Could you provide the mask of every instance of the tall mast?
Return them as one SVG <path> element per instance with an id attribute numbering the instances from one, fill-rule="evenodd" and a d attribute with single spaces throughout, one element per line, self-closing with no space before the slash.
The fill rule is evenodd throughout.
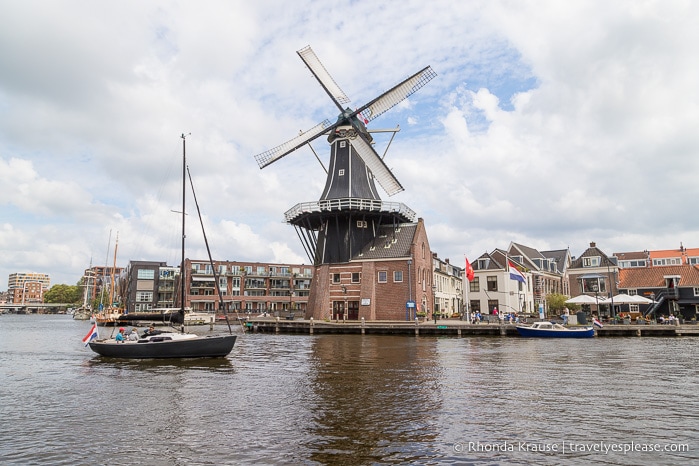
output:
<path id="1" fill-rule="evenodd" d="M 185 144 L 186 140 L 186 136 L 183 132 L 181 136 L 183 143 L 183 155 L 182 159 L 183 163 L 182 176 L 182 207 L 181 211 L 182 219 L 182 228 L 181 253 L 180 276 L 181 305 L 179 311 L 181 319 L 181 323 L 184 323 L 185 303 L 185 285 L 186 281 L 185 272 L 185 210 L 186 184 L 186 148 Z"/>
<path id="2" fill-rule="evenodd" d="M 115 246 L 113 264 L 111 275 L 110 299 L 109 307 L 113 307 L 114 300 L 115 284 L 116 265 L 118 245 L 118 233 L 117 231 Z"/>

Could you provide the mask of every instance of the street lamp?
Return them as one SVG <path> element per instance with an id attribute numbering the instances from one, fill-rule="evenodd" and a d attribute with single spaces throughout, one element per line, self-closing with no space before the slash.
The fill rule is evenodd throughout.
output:
<path id="1" fill-rule="evenodd" d="M 616 280 L 612 280 L 610 266 L 610 261 L 607 257 L 607 267 L 608 273 L 607 277 L 609 278 L 610 290 L 608 290 L 609 295 L 611 303 L 611 307 L 610 318 L 615 317 L 615 313 L 613 297 L 614 297 Z M 618 290 L 618 284 L 617 286 L 617 292 Z"/>
<path id="2" fill-rule="evenodd" d="M 292 274 L 289 279 L 289 304 L 288 309 L 289 315 L 290 317 L 293 309 L 293 298 L 295 295 L 294 285 L 293 281 L 294 277 Z"/>
<path id="3" fill-rule="evenodd" d="M 598 294 L 599 288 L 598 284 L 592 284 L 592 290 L 594 291 L 595 295 L 597 309 L 598 317 L 599 319 L 599 313 L 600 315 L 599 309 L 599 305 Z"/>
<path id="4" fill-rule="evenodd" d="M 341 287 L 344 294 L 344 299 L 343 318 L 343 322 L 346 321 L 347 315 L 347 289 L 345 285 L 342 285 Z"/>
<path id="5" fill-rule="evenodd" d="M 433 296 L 433 314 L 434 322 L 436 325 L 437 321 L 437 312 L 436 314 L 437 308 L 436 288 L 436 284 L 432 286 Z"/>
<path id="6" fill-rule="evenodd" d="M 412 303 L 412 289 L 411 274 L 411 270 L 412 260 L 408 258 L 407 262 L 408 268 L 408 276 L 409 296 L 408 303 Z M 407 319 L 405 320 L 410 320 L 413 318 L 411 308 L 409 308 L 406 304 L 406 309 Z"/>

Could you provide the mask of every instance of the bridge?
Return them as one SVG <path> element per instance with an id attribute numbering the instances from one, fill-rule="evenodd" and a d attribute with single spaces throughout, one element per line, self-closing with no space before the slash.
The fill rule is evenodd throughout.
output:
<path id="1" fill-rule="evenodd" d="M 76 305 L 74 303 L 4 303 L 0 305 L 0 313 L 29 314 L 66 313 L 68 308 Z"/>

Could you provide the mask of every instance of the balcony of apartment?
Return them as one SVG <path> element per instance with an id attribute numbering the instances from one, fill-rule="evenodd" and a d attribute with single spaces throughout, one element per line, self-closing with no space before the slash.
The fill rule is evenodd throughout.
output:
<path id="1" fill-rule="evenodd" d="M 296 289 L 310 289 L 312 281 L 313 280 L 309 279 L 298 278 L 293 280 L 293 288 Z M 352 283 L 357 283 L 353 281 Z"/>
<path id="2" fill-rule="evenodd" d="M 262 289 L 266 290 L 267 288 L 267 281 L 262 279 L 247 278 L 244 283 L 245 287 L 245 290 L 256 289 Z"/>
<path id="3" fill-rule="evenodd" d="M 271 279 L 269 282 L 270 289 L 287 289 L 287 291 L 290 287 L 290 280 Z"/>

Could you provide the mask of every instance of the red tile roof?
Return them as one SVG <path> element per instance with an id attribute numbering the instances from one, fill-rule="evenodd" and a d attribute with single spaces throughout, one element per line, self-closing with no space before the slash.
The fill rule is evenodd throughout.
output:
<path id="1" fill-rule="evenodd" d="M 620 282 L 618 287 L 622 289 L 644 288 L 655 287 L 666 287 L 665 276 L 680 276 L 679 286 L 684 287 L 699 286 L 699 266 L 679 265 L 677 266 L 657 266 L 645 268 L 635 268 L 621 269 L 619 272 L 619 278 Z"/>

